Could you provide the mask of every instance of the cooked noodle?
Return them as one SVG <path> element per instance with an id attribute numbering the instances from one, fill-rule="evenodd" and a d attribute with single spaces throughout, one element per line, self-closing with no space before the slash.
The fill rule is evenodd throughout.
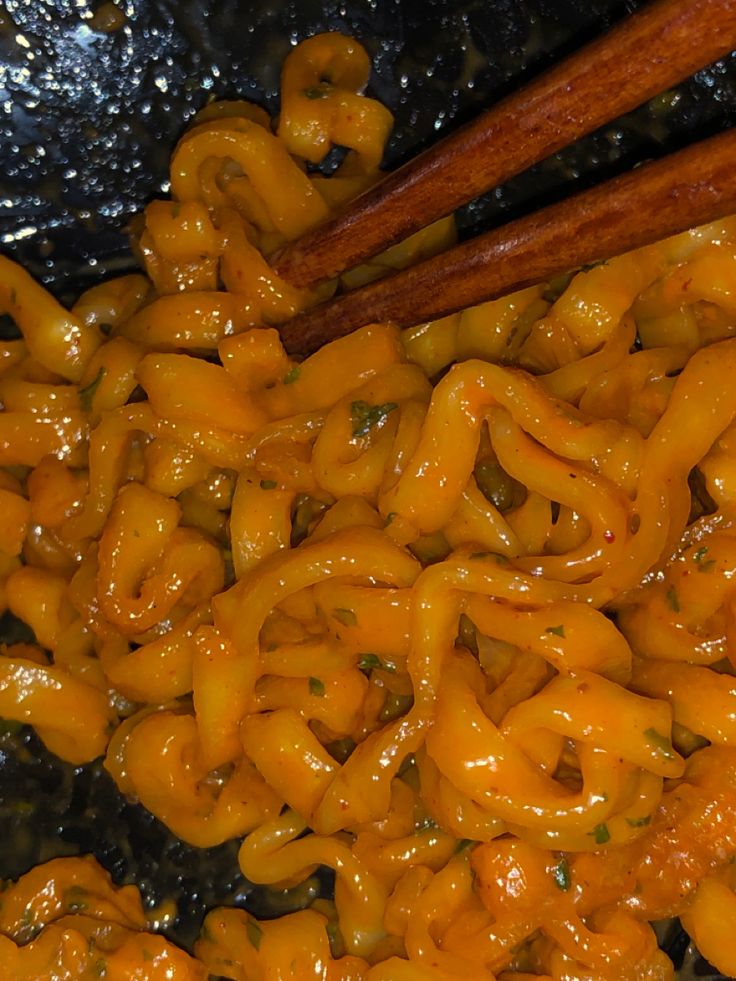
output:
<path id="1" fill-rule="evenodd" d="M 650 923 L 678 914 L 703 954 L 725 974 L 736 975 L 736 605 L 736 302 L 736 219 L 729 219 L 407 332 L 379 323 L 332 343 L 301 363 L 287 356 L 274 326 L 342 285 L 301 293 L 274 275 L 267 258 L 374 181 L 392 118 L 362 92 L 371 66 L 358 44 L 334 33 L 301 43 L 285 61 L 278 135 L 263 111 L 246 103 L 212 103 L 183 136 L 171 160 L 172 199 L 149 204 L 135 239 L 146 272 L 96 285 L 67 312 L 13 262 L 0 258 L 0 301 L 23 335 L 0 346 L 0 593 L 3 605 L 32 629 L 37 642 L 4 646 L 0 660 L 0 716 L 32 725 L 51 752 L 77 765 L 103 755 L 115 782 L 187 842 L 202 848 L 241 837 L 240 867 L 251 882 L 282 888 L 301 883 L 320 865 L 335 872 L 334 900 L 263 922 L 240 909 L 213 910 L 191 957 L 148 930 L 137 890 L 115 887 L 92 859 L 59 859 L 31 871 L 4 892 L 0 912 L 0 974 L 16 979 L 69 978 L 306 978 L 405 981 L 444 978 L 634 981 L 675 977 Z M 352 287 L 448 245 L 454 230 L 445 220 L 343 278 Z M 349 150 L 331 178 L 308 173 L 337 144 Z"/>

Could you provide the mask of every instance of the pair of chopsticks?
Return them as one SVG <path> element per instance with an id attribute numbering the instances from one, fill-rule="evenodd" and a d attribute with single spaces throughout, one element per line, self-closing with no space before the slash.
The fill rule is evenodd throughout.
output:
<path id="1" fill-rule="evenodd" d="M 333 277 L 371 257 L 618 116 L 630 110 L 736 48 L 736 0 L 657 0 L 584 48 L 382 180 L 350 204 L 345 211 L 284 248 L 274 261 L 277 274 L 302 289 Z M 736 211 L 736 131 L 725 132 L 452 248 L 431 259 L 312 308 L 278 328 L 287 351 L 305 354 L 366 324 L 383 320 L 404 327 L 432 320 L 594 261 L 602 260 Z"/>

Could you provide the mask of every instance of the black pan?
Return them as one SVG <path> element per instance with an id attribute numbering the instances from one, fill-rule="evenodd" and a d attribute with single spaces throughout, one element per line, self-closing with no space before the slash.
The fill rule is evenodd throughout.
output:
<path id="1" fill-rule="evenodd" d="M 556 59 L 593 37 L 641 2 L 608 0 L 327 0 L 117 0 L 126 24 L 108 34 L 90 29 L 93 0 L 7 0 L 0 8 L 0 249 L 21 261 L 59 296 L 67 300 L 104 276 L 132 268 L 125 225 L 149 199 L 166 193 L 168 156 L 187 119 L 213 97 L 236 96 L 252 99 L 277 113 L 279 68 L 292 43 L 330 28 L 359 37 L 373 56 L 372 92 L 395 112 L 396 126 L 384 164 L 393 167 Z M 122 799 L 98 764 L 75 768 L 50 757 L 30 731 L 0 724 L 0 877 L 16 877 L 35 864 L 55 856 L 93 851 L 118 882 L 136 881 L 151 908 L 173 896 L 179 915 L 165 931 L 180 944 L 191 945 L 205 910 L 218 903 L 242 903 L 258 915 L 289 911 L 332 885 L 318 876 L 297 893 L 275 896 L 245 882 L 237 869 L 235 842 L 205 851 L 186 847 L 140 807 Z M 729 126 L 736 106 L 736 62 L 733 55 L 486 196 L 458 215 L 463 234 L 493 226 L 587 184 Z M 688 938 L 674 924 L 663 929 L 663 942 L 685 977 L 719 978 L 688 949 Z M 6 617 L 0 623 L 6 639 L 18 628 Z"/>

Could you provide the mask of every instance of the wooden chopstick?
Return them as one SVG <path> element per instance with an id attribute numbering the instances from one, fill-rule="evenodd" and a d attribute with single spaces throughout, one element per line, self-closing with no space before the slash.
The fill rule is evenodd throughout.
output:
<path id="1" fill-rule="evenodd" d="M 587 264 L 613 256 L 736 211 L 736 128 L 701 142 L 478 237 L 422 263 L 322 304 L 278 327 L 283 342 L 288 352 L 305 354 L 368 323 L 387 321 L 405 327 L 429 321 Z"/>
<path id="2" fill-rule="evenodd" d="M 736 47 L 736 0 L 658 0 L 645 9 L 624 19 L 618 26 L 485 112 L 480 118 L 446 138 L 393 173 L 351 203 L 344 212 L 285 247 L 274 263 L 277 273 L 297 287 L 308 287 L 337 275 L 381 251 L 614 118 L 630 110 Z"/>

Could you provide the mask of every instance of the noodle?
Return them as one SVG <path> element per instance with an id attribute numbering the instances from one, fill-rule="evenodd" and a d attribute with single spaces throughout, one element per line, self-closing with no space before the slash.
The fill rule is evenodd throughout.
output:
<path id="1" fill-rule="evenodd" d="M 147 275 L 124 276 L 88 290 L 68 313 L 11 261 L 0 258 L 0 301 L 23 335 L 0 346 L 0 596 L 3 606 L 32 629 L 36 643 L 4 645 L 0 653 L 0 717 L 31 724 L 50 751 L 77 765 L 101 756 L 116 783 L 188 843 L 204 848 L 238 838 L 240 869 L 251 882 L 282 889 L 304 883 L 320 865 L 335 873 L 334 898 L 263 921 L 238 908 L 211 911 L 191 956 L 150 931 L 135 887 L 116 888 L 93 859 L 54 859 L 5 888 L 0 907 L 0 974 L 4 978 L 203 978 L 422 981 L 432 979 L 662 981 L 675 976 L 650 923 L 678 915 L 704 955 L 726 974 L 736 972 L 732 938 L 736 920 L 736 524 L 736 324 L 730 284 L 736 267 L 736 219 L 726 219 L 572 275 L 399 334 L 390 324 L 370 325 L 301 361 L 287 357 L 274 326 L 335 291 L 339 283 L 299 292 L 273 274 L 267 258 L 375 180 L 391 119 L 385 108 L 362 94 L 371 66 L 358 43 L 332 33 L 299 44 L 285 61 L 277 136 L 264 112 L 246 103 L 213 103 L 195 118 L 171 158 L 172 199 L 148 205 L 135 243 Z M 453 230 L 443 221 L 344 277 L 342 286 L 366 281 L 446 246 Z M 332 178 L 308 173 L 336 144 L 348 152 Z"/>

